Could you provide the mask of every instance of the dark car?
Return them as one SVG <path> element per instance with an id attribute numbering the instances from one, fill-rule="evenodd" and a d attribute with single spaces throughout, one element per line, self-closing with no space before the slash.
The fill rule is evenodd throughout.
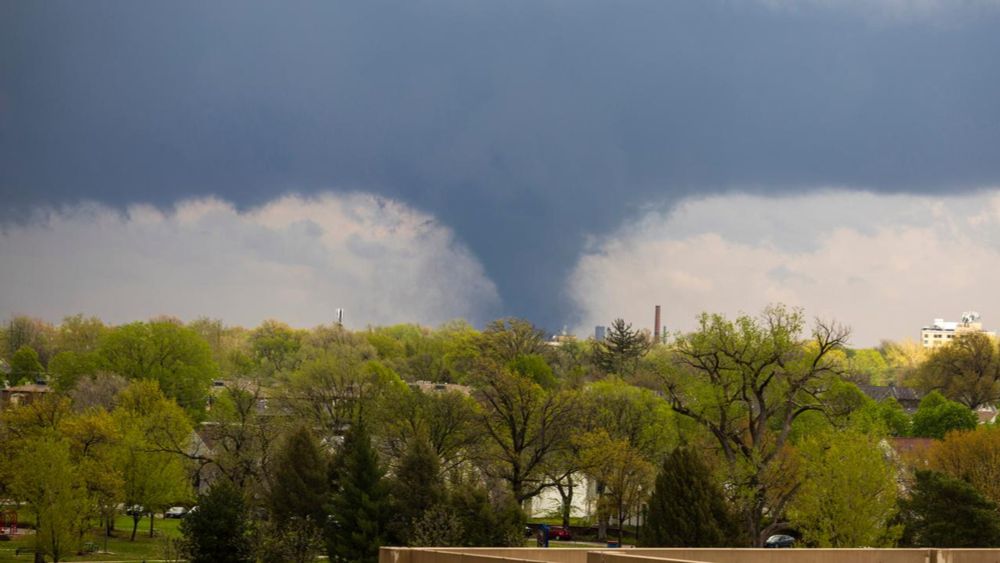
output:
<path id="1" fill-rule="evenodd" d="M 561 526 L 553 526 L 549 528 L 549 540 L 568 541 L 572 540 L 572 534 L 570 530 Z"/>
<path id="2" fill-rule="evenodd" d="M 787 535 L 779 534 L 770 536 L 766 541 L 764 545 L 765 548 L 789 548 L 794 547 L 795 539 L 794 537 Z"/>

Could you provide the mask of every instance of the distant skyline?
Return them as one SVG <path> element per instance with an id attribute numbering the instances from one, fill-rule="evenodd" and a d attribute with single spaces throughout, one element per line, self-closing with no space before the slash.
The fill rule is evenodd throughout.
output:
<path id="1" fill-rule="evenodd" d="M 460 316 L 478 324 L 506 314 L 525 317 L 553 332 L 568 326 L 582 335 L 618 316 L 651 328 L 653 304 L 662 304 L 668 329 L 690 329 L 698 310 L 756 313 L 767 302 L 780 301 L 853 325 L 857 345 L 912 336 L 931 319 L 977 308 L 987 326 L 1000 327 L 1000 299 L 993 290 L 1000 256 L 1000 1 L 846 0 L 505 1 L 239 2 L 144 4 L 95 0 L 0 3 L 0 316 L 26 312 L 51 319 L 80 311 L 118 322 L 163 313 L 188 318 L 202 314 L 245 325 L 272 317 L 303 325 L 327 321 L 343 306 L 349 323 L 438 322 Z"/>

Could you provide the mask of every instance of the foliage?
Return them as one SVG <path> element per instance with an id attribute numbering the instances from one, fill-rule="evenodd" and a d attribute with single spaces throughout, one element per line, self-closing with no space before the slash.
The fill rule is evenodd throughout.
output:
<path id="1" fill-rule="evenodd" d="M 300 562 L 313 561 L 316 555 L 322 548 L 322 528 L 326 519 L 326 504 L 329 493 L 329 460 L 311 431 L 306 426 L 299 426 L 288 435 L 272 461 L 275 468 L 268 497 L 268 502 L 272 524 L 268 535 L 272 541 L 272 550 L 281 554 L 281 559 Z"/>
<path id="2" fill-rule="evenodd" d="M 99 351 L 105 368 L 130 380 L 145 379 L 156 381 L 166 396 L 173 399 L 194 418 L 200 418 L 204 412 L 209 384 L 218 376 L 218 369 L 212 358 L 210 349 L 205 341 L 192 330 L 170 321 L 158 321 L 146 323 L 134 323 L 114 328 L 102 341 Z"/>
<path id="3" fill-rule="evenodd" d="M 896 473 L 879 444 L 881 436 L 849 429 L 816 433 L 806 438 L 797 449 L 802 458 L 803 479 L 795 497 L 789 505 L 789 520 L 807 544 L 818 547 L 892 547 L 901 530 L 889 524 L 896 513 L 897 488 Z"/>
<path id="4" fill-rule="evenodd" d="M 928 453 L 928 461 L 930 468 L 944 473 L 954 478 L 963 480 L 971 484 L 993 502 L 1000 504 L 1000 427 L 991 425 L 983 425 L 970 432 L 955 432 L 947 434 L 943 440 L 934 444 Z"/>
<path id="5" fill-rule="evenodd" d="M 712 473 L 701 457 L 689 448 L 680 447 L 665 457 L 655 482 L 655 487 L 649 500 L 646 522 L 642 537 L 643 545 L 649 547 L 717 547 L 738 545 L 739 526 L 720 486 L 712 477 Z"/>
<path id="6" fill-rule="evenodd" d="M 85 485 L 77 469 L 71 462 L 69 443 L 64 440 L 50 435 L 34 441 L 31 447 L 24 448 L 15 459 L 11 491 L 16 498 L 26 503 L 34 513 L 36 518 L 35 551 L 51 556 L 55 562 L 76 551 L 81 536 L 87 525 L 87 519 L 90 514 L 89 501 Z"/>
<path id="7" fill-rule="evenodd" d="M 448 498 L 449 512 L 457 518 L 461 532 L 461 546 L 504 547 L 523 547 L 523 530 L 525 519 L 519 504 L 508 494 L 496 494 L 492 500 L 484 487 L 470 483 L 456 484 Z"/>
<path id="8" fill-rule="evenodd" d="M 651 343 L 648 336 L 628 324 L 623 319 L 619 318 L 614 320 L 603 341 L 596 343 L 593 349 L 594 363 L 606 373 L 627 377 L 635 373 L 639 360 L 649 351 Z"/>
<path id="9" fill-rule="evenodd" d="M 925 392 L 939 391 L 946 397 L 973 409 L 1000 401 L 1000 352 L 996 338 L 976 331 L 959 335 L 946 345 L 934 348 L 916 373 L 915 378 L 917 386 Z"/>
<path id="10" fill-rule="evenodd" d="M 742 315 L 732 322 L 719 315 L 701 315 L 698 330 L 677 340 L 673 364 L 663 375 L 666 391 L 675 412 L 694 421 L 713 436 L 729 468 L 744 521 L 745 534 L 758 546 L 771 532 L 787 525 L 781 520 L 785 506 L 794 494 L 795 487 L 786 485 L 788 474 L 777 470 L 795 420 L 806 412 L 828 410 L 824 395 L 837 383 L 841 367 L 838 355 L 849 333 L 839 325 L 817 323 L 809 340 L 801 339 L 804 321 L 801 311 L 772 305 L 758 318 Z"/>
<path id="11" fill-rule="evenodd" d="M 544 357 L 538 354 L 520 355 L 507 364 L 510 371 L 533 381 L 545 389 L 552 389 L 558 384 L 552 369 Z"/>
<path id="12" fill-rule="evenodd" d="M 301 335 L 285 324 L 272 320 L 267 320 L 257 328 L 250 332 L 248 342 L 254 359 L 258 365 L 272 372 L 282 372 L 296 369 L 298 362 L 297 353 L 302 345 Z"/>
<path id="13" fill-rule="evenodd" d="M 879 349 L 863 349 L 853 350 L 848 354 L 847 374 L 855 382 L 876 385 L 884 385 L 887 381 L 887 375 L 889 371 L 889 366 Z"/>
<path id="14" fill-rule="evenodd" d="M 915 472 L 915 479 L 910 498 L 901 501 L 900 506 L 902 521 L 905 527 L 903 537 L 904 544 L 918 547 L 1000 547 L 1000 515 L 995 504 L 988 500 L 970 484 L 938 472 L 923 470 Z"/>
<path id="15" fill-rule="evenodd" d="M 408 543 L 411 530 L 427 511 L 443 502 L 445 493 L 444 486 L 440 473 L 440 463 L 426 436 L 418 433 L 412 440 L 396 471 L 392 481 L 393 513 L 393 535 L 401 542 Z"/>
<path id="16" fill-rule="evenodd" d="M 373 563 L 378 560 L 379 547 L 390 543 L 392 539 L 388 535 L 388 527 L 391 511 L 388 483 L 384 480 L 384 470 L 379 464 L 364 422 L 359 422 L 350 428 L 335 461 L 333 473 L 336 479 L 335 486 L 329 508 L 329 521 L 325 537 L 328 556 L 332 560 L 342 560 Z"/>
<path id="17" fill-rule="evenodd" d="M 94 377 L 101 369 L 101 357 L 95 352 L 80 353 L 69 351 L 60 351 L 49 361 L 49 372 L 52 376 L 54 386 L 57 390 L 66 391 L 72 390 L 76 385 L 78 381 L 88 376 Z"/>
<path id="18" fill-rule="evenodd" d="M 613 438 L 603 429 L 588 433 L 580 438 L 582 464 L 586 472 L 604 487 L 599 512 L 615 516 L 619 526 L 619 542 L 622 538 L 623 525 L 630 517 L 637 514 L 650 488 L 655 472 L 652 464 L 645 460 L 637 449 L 626 440 Z"/>
<path id="19" fill-rule="evenodd" d="M 535 355 L 544 355 L 547 351 L 543 332 L 529 322 L 521 319 L 511 318 L 506 318 L 492 321 L 483 332 L 480 341 L 481 354 L 502 365 L 506 364 L 522 356 Z"/>
<path id="20" fill-rule="evenodd" d="M 198 498 L 198 509 L 188 514 L 181 524 L 181 530 L 184 535 L 186 555 L 192 563 L 239 563 L 253 561 L 253 544 L 251 540 L 251 527 L 247 507 L 242 493 L 227 480 L 220 480 L 204 495 Z"/>
<path id="21" fill-rule="evenodd" d="M 568 447 L 568 438 L 575 421 L 575 397 L 569 392 L 543 390 L 536 382 L 486 363 L 477 374 L 478 387 L 474 394 L 482 408 L 481 423 L 486 435 L 489 447 L 484 453 L 488 458 L 487 472 L 507 482 L 516 502 L 520 503 L 538 494 L 545 486 L 543 471 L 546 460 L 560 450 Z"/>
<path id="22" fill-rule="evenodd" d="M 922 400 L 918 409 L 912 419 L 912 435 L 919 437 L 928 437 L 942 439 L 950 431 L 975 429 L 979 421 L 975 413 L 963 404 L 945 399 L 942 395 L 933 391 Z"/>
<path id="23" fill-rule="evenodd" d="M 13 354 L 10 364 L 10 372 L 8 375 L 8 381 L 9 385 L 18 385 L 24 382 L 33 382 L 43 376 L 45 370 L 41 363 L 37 352 L 29 346 L 26 345 L 21 347 Z"/>

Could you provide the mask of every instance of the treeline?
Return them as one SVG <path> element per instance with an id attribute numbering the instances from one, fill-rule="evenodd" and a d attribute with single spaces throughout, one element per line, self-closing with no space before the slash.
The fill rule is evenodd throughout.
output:
<path id="1" fill-rule="evenodd" d="M 517 319 L 497 320 L 481 331 L 457 321 L 432 330 L 410 325 L 351 331 L 333 325 L 301 331 L 273 321 L 248 330 L 205 319 L 185 324 L 169 318 L 112 327 L 77 315 L 56 326 L 19 316 L 0 332 L 7 384 L 47 379 L 54 391 L 0 415 L 0 496 L 27 503 L 36 517 L 38 548 L 55 558 L 70 552 L 97 521 L 109 527 L 120 507 L 138 505 L 155 512 L 176 504 L 199 506 L 184 522 L 186 554 L 194 561 L 311 560 L 320 552 L 337 559 L 374 560 L 379 545 L 524 545 L 524 504 L 549 489 L 561 498 L 559 516 L 568 526 L 579 482 L 593 482 L 598 496 L 592 522 L 602 535 L 644 515 L 640 542 L 650 545 L 760 545 L 772 533 L 792 532 L 811 546 L 931 545 L 946 528 L 950 545 L 997 545 L 996 477 L 987 452 L 1000 451 L 996 428 L 977 425 L 973 408 L 995 403 L 1000 394 L 997 343 L 984 335 L 970 335 L 925 357 L 917 349 L 894 343 L 863 352 L 847 348 L 848 330 L 832 322 L 807 325 L 800 311 L 774 305 L 755 317 L 701 316 L 697 330 L 658 344 L 623 321 L 615 321 L 605 341 L 549 340 L 536 327 Z M 912 418 L 894 401 L 874 403 L 853 384 L 874 382 L 917 386 L 928 393 Z M 929 436 L 939 439 L 916 472 L 909 458 L 892 450 L 892 436 Z M 978 523 L 975 535 L 954 517 L 958 500 Z"/>

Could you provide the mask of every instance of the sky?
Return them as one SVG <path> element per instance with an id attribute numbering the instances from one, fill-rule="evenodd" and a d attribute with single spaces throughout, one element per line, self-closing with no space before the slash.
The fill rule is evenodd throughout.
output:
<path id="1" fill-rule="evenodd" d="M 921 324 L 978 309 L 987 326 L 1000 327 L 1000 299 L 991 288 L 998 278 L 1000 143 L 1000 2 L 989 0 L 581 0 L 138 3 L 53 1 L 0 3 L 0 315 L 31 314 L 52 320 L 81 311 L 118 323 L 166 313 L 186 319 L 205 315 L 248 326 L 273 317 L 304 327 L 330 321 L 341 307 L 350 326 L 407 322 L 432 325 L 460 316 L 478 325 L 505 314 L 526 317 L 552 332 L 564 327 L 583 335 L 619 316 L 651 328 L 653 304 L 661 304 L 670 330 L 691 329 L 697 312 L 754 313 L 775 300 L 851 325 L 856 345 L 917 336 Z"/>

